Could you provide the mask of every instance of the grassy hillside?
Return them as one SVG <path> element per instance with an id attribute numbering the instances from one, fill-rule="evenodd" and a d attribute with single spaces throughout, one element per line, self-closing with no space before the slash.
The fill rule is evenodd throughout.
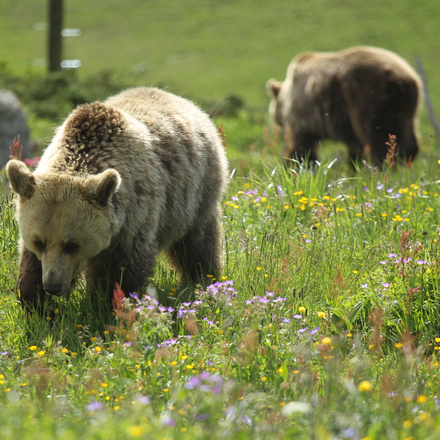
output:
<path id="1" fill-rule="evenodd" d="M 425 64 L 436 109 L 440 114 L 440 42 L 438 38 L 438 1 L 425 0 L 415 3 L 411 0 L 373 0 L 366 2 L 355 0 L 313 0 L 306 2 L 287 0 L 268 1 L 264 0 L 182 0 L 127 0 L 122 2 L 115 0 L 65 0 L 65 27 L 81 28 L 83 32 L 80 37 L 65 38 L 65 57 L 82 60 L 81 75 L 88 75 L 101 70 L 114 70 L 130 83 L 166 86 L 178 93 L 197 99 L 217 99 L 231 93 L 241 96 L 250 104 L 266 108 L 265 82 L 271 77 L 283 80 L 288 62 L 296 53 L 307 50 L 332 51 L 356 45 L 375 45 L 395 51 L 414 65 L 414 56 L 421 56 Z M 5 0 L 0 3 L 0 25 L 2 41 L 0 49 L 0 57 L 20 73 L 44 60 L 46 52 L 46 32 L 31 29 L 37 23 L 46 22 L 47 0 Z"/>

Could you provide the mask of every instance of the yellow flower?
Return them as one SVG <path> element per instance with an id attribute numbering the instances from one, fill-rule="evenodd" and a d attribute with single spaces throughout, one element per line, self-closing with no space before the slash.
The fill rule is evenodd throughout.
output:
<path id="1" fill-rule="evenodd" d="M 261 267 L 257 267 L 256 269 L 257 271 L 261 271 L 263 269 Z"/>
<path id="2" fill-rule="evenodd" d="M 324 345 L 328 346 L 332 344 L 332 339 L 329 337 L 325 337 L 321 340 L 321 344 Z"/>
<path id="3" fill-rule="evenodd" d="M 67 353 L 70 351 L 66 348 L 64 348 L 60 351 L 62 351 L 62 353 Z"/>
<path id="4" fill-rule="evenodd" d="M 403 423 L 403 428 L 406 429 L 410 429 L 412 425 L 412 422 L 409 420 L 405 420 Z"/>
<path id="5" fill-rule="evenodd" d="M 34 345 L 34 346 L 29 347 L 31 351 L 35 351 L 37 348 L 38 347 Z"/>
<path id="6" fill-rule="evenodd" d="M 186 368 L 189 369 L 189 370 L 194 368 L 194 365 L 186 365 Z"/>
<path id="7" fill-rule="evenodd" d="M 265 377 L 264 375 L 261 379 L 261 381 L 265 382 L 267 379 L 266 375 Z"/>
<path id="8" fill-rule="evenodd" d="M 427 401 L 427 397 L 424 395 L 420 395 L 419 397 L 418 395 L 417 402 L 420 404 L 422 404 L 426 402 Z"/>
<path id="9" fill-rule="evenodd" d="M 382 213 L 381 216 L 385 218 L 385 216 L 386 218 L 388 214 L 386 213 Z"/>
<path id="10" fill-rule="evenodd" d="M 138 426 L 131 426 L 128 430 L 129 435 L 130 435 L 133 437 L 139 437 L 144 433 L 144 429 L 142 427 Z"/>
<path id="11" fill-rule="evenodd" d="M 165 392 L 168 392 L 169 390 L 170 389 L 166 388 L 162 390 Z"/>
<path id="12" fill-rule="evenodd" d="M 435 342 L 440 343 L 440 338 L 438 337 L 436 337 L 435 340 Z"/>
<path id="13" fill-rule="evenodd" d="M 369 392 L 372 390 L 372 386 L 371 382 L 367 381 L 362 381 L 358 386 L 358 390 L 362 393 Z"/>
<path id="14" fill-rule="evenodd" d="M 350 333 L 347 333 L 347 337 L 350 338 L 353 336 L 352 333 L 348 332 Z"/>
<path id="15" fill-rule="evenodd" d="M 39 350 L 37 354 L 40 356 L 44 356 L 45 352 L 46 351 L 42 350 L 40 352 Z"/>
<path id="16" fill-rule="evenodd" d="M 403 345 L 403 343 L 396 343 L 395 346 L 397 348 L 401 348 Z"/>
<path id="17" fill-rule="evenodd" d="M 96 346 L 93 351 L 96 353 L 98 353 L 102 351 L 102 348 L 100 346 Z"/>
<path id="18" fill-rule="evenodd" d="M 325 317 L 325 312 L 324 312 L 320 311 L 322 312 L 317 312 L 318 317 L 322 319 L 323 318 Z"/>
<path id="19" fill-rule="evenodd" d="M 101 383 L 101 386 L 105 388 L 109 387 L 107 386 L 109 385 L 105 383 Z"/>
<path id="20" fill-rule="evenodd" d="M 284 205 L 284 209 L 287 209 L 285 210 L 289 209 L 289 205 Z"/>
<path id="21" fill-rule="evenodd" d="M 282 373 L 283 372 L 283 368 L 279 368 L 278 371 L 278 373 Z"/>
<path id="22" fill-rule="evenodd" d="M 300 306 L 298 310 L 300 313 L 304 313 L 306 310 L 306 308 L 302 306 L 301 307 Z"/>
<path id="23" fill-rule="evenodd" d="M 121 408 L 119 406 L 115 406 L 114 409 L 116 411 L 117 411 Z"/>
<path id="24" fill-rule="evenodd" d="M 75 352 L 71 352 L 71 356 L 74 357 L 78 354 Z"/>
<path id="25" fill-rule="evenodd" d="M 362 215 L 362 213 L 357 213 L 355 214 L 357 217 L 361 217 Z"/>

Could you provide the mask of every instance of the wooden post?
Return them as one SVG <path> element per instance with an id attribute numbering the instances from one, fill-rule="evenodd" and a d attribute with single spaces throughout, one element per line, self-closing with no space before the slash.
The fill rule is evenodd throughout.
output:
<path id="1" fill-rule="evenodd" d="M 49 71 L 52 72 L 61 70 L 62 52 L 62 34 L 61 36 L 63 17 L 63 0 L 49 0 Z"/>

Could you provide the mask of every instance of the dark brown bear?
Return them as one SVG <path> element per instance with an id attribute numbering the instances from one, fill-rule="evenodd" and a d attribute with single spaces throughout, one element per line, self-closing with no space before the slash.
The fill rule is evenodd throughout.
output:
<path id="1" fill-rule="evenodd" d="M 385 158 L 388 150 L 387 142 L 390 134 L 395 135 L 397 143 L 396 155 L 401 161 L 415 158 L 419 150 L 418 141 L 415 133 L 416 117 L 421 95 L 421 81 L 417 74 L 407 62 L 392 52 L 383 49 L 370 47 L 356 47 L 333 53 L 303 53 L 296 56 L 288 67 L 287 76 L 284 82 L 269 80 L 267 84 L 268 90 L 273 97 L 270 107 L 270 112 L 276 123 L 283 127 L 285 146 L 284 156 L 288 158 L 308 158 L 310 162 L 317 160 L 317 148 L 319 140 L 328 139 L 344 142 L 348 147 L 351 162 L 356 161 L 366 150 L 371 152 L 373 163 L 380 165 Z"/>

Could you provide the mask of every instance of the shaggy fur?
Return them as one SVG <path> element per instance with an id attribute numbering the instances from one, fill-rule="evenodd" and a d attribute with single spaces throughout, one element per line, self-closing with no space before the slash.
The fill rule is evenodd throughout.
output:
<path id="1" fill-rule="evenodd" d="M 323 139 L 330 139 L 347 144 L 351 161 L 357 160 L 366 149 L 371 152 L 372 160 L 379 165 L 386 158 L 389 133 L 397 137 L 397 157 L 402 159 L 415 158 L 419 149 L 418 142 L 415 134 L 416 116 L 421 94 L 421 81 L 416 73 L 407 62 L 392 52 L 382 49 L 370 47 L 355 47 L 340 52 L 332 53 L 303 53 L 296 56 L 288 67 L 287 76 L 284 82 L 269 80 L 267 84 L 268 91 L 273 97 L 270 107 L 270 112 L 276 123 L 283 127 L 285 146 L 285 158 L 303 158 L 307 156 L 310 161 L 315 161 L 317 157 L 316 149 L 319 141 Z"/>
<path id="2" fill-rule="evenodd" d="M 207 115 L 189 101 L 155 88 L 139 88 L 128 90 L 101 103 L 97 102 L 79 107 L 70 114 L 43 155 L 37 169 L 32 174 L 22 162 L 13 159 L 8 163 L 7 172 L 12 187 L 18 195 L 17 214 L 21 237 L 19 280 L 20 295 L 24 302 L 36 304 L 48 293 L 59 296 L 68 292 L 74 279 L 84 270 L 90 288 L 100 285 L 110 291 L 122 279 L 122 288 L 126 293 L 138 290 L 152 272 L 159 252 L 165 249 L 182 274 L 183 280 L 197 282 L 206 274 L 218 275 L 222 266 L 220 215 L 219 203 L 227 182 L 227 163 L 222 143 L 216 128 Z"/>

